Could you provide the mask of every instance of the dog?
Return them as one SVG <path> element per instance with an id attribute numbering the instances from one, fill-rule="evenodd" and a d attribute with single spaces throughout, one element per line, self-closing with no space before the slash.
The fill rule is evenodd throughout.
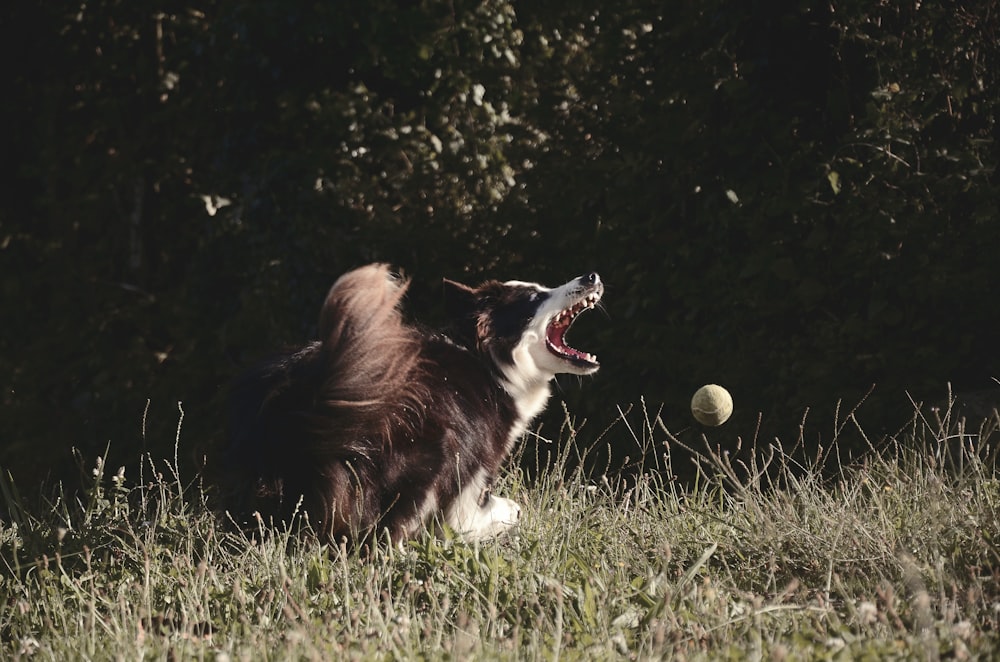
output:
<path id="1" fill-rule="evenodd" d="M 436 517 L 468 541 L 496 537 L 518 523 L 520 506 L 491 492 L 494 482 L 516 442 L 548 402 L 551 382 L 558 372 L 589 376 L 601 367 L 595 356 L 566 345 L 565 334 L 578 315 L 599 303 L 605 289 L 597 272 L 584 275 L 553 289 L 522 281 L 487 281 L 474 288 L 444 279 L 445 300 L 451 324 L 448 333 L 432 332 L 404 320 L 400 305 L 410 283 L 381 263 L 346 272 L 332 286 L 320 310 L 318 340 L 274 357 L 241 377 L 233 387 L 229 444 L 224 456 L 227 509 L 234 518 L 259 515 L 266 521 L 288 521 L 303 511 L 320 540 L 358 542 L 385 530 L 394 543 L 410 538 Z"/>

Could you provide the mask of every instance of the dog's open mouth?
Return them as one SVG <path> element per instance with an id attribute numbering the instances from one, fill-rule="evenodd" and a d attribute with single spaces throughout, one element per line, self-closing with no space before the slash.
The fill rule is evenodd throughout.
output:
<path id="1" fill-rule="evenodd" d="M 580 313 L 593 308 L 597 304 L 601 297 L 603 289 L 599 287 L 582 298 L 570 307 L 556 314 L 546 328 L 546 344 L 549 350 L 558 356 L 575 364 L 586 367 L 598 367 L 599 363 L 595 355 L 575 349 L 566 343 L 565 336 L 568 330 Z"/>

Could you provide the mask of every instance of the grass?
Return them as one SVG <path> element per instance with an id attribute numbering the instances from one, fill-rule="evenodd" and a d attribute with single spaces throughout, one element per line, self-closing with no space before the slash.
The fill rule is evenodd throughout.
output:
<path id="1" fill-rule="evenodd" d="M 8 475 L 0 483 L 0 659 L 190 659 L 231 660 L 340 659 L 887 659 L 989 658 L 1000 653 L 1000 488 L 989 443 L 1000 418 L 971 431 L 947 413 L 932 422 L 918 412 L 907 429 L 851 466 L 839 466 L 830 450 L 815 452 L 807 462 L 779 445 L 733 440 L 729 455 L 704 443 L 696 451 L 698 479 L 686 485 L 670 480 L 672 456 L 685 444 L 656 415 L 639 407 L 605 434 L 626 436 L 658 466 L 629 478 L 589 477 L 568 468 L 576 451 L 572 425 L 563 430 L 564 449 L 554 466 L 528 483 L 518 471 L 506 476 L 501 489 L 524 506 L 517 534 L 478 546 L 430 533 L 400 548 L 383 545 L 365 559 L 350 551 L 323 547 L 284 530 L 247 538 L 210 513 L 198 483 L 184 483 L 168 461 L 147 459 L 137 480 L 95 462 L 91 486 L 79 501 L 59 497 L 29 508 Z M 850 414 L 834 430 L 862 434 Z"/>

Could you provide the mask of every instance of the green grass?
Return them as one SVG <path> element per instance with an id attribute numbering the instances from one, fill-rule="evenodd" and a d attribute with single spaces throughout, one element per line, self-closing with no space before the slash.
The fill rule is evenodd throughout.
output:
<path id="1" fill-rule="evenodd" d="M 605 436 L 623 435 L 667 470 L 642 473 L 638 480 L 589 478 L 565 468 L 576 450 L 571 427 L 564 431 L 566 453 L 529 485 L 517 471 L 505 477 L 500 489 L 523 505 L 522 522 L 515 535 L 484 544 L 467 545 L 451 537 L 425 535 L 401 548 L 383 545 L 366 558 L 282 532 L 255 538 L 236 533 L 209 512 L 198 483 L 185 484 L 166 461 L 147 460 L 142 476 L 126 476 L 96 462 L 91 488 L 78 502 L 59 498 L 28 508 L 8 476 L 0 480 L 4 520 L 0 521 L 0 659 L 471 659 L 887 659 L 987 658 L 1000 653 L 1000 489 L 989 441 L 1000 419 L 971 431 L 948 415 L 931 423 L 918 414 L 906 431 L 851 466 L 838 466 L 829 449 L 799 462 L 777 444 L 749 443 L 737 454 L 735 433 L 729 455 L 702 444 L 698 482 L 684 486 L 670 480 L 669 453 L 682 445 L 657 416 L 641 410 L 611 428 Z M 834 430 L 857 429 L 850 414 Z"/>

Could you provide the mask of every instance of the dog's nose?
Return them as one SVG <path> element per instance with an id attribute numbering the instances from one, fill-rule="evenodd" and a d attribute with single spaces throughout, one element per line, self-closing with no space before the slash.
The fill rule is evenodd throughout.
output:
<path id="1" fill-rule="evenodd" d="M 590 285 L 596 285 L 601 282 L 600 275 L 596 272 L 592 272 L 580 278 L 585 284 Z"/>

